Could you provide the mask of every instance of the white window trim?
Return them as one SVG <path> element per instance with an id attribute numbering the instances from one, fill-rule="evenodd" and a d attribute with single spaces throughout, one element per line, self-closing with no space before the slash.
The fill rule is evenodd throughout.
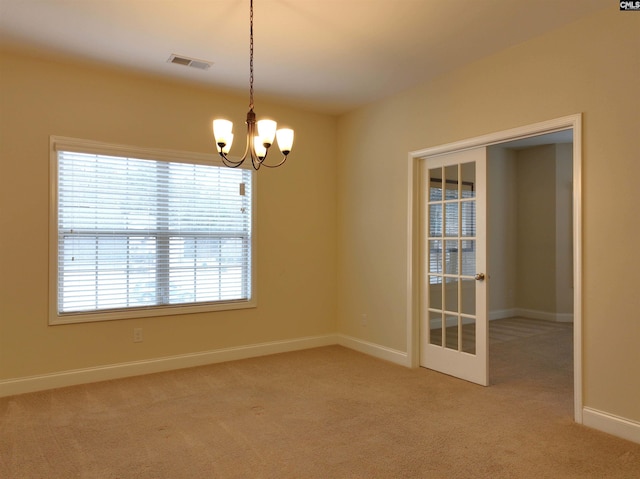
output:
<path id="1" fill-rule="evenodd" d="M 175 162 L 219 166 L 224 166 L 218 155 L 172 150 L 144 148 L 57 136 L 51 135 L 50 140 L 50 172 L 49 183 L 50 187 L 49 210 L 49 324 L 53 325 L 151 317 L 253 308 L 257 307 L 257 289 L 256 285 L 257 271 L 257 214 L 257 175 L 252 170 L 252 199 L 251 272 L 251 299 L 222 302 L 185 305 L 157 306 L 146 308 L 134 308 L 101 312 L 87 312 L 59 315 L 57 304 L 58 258 L 58 201 L 57 190 L 58 170 L 58 151 L 66 151 Z"/>

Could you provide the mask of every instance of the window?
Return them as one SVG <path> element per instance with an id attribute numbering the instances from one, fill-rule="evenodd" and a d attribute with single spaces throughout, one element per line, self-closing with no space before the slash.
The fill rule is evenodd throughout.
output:
<path id="1" fill-rule="evenodd" d="M 145 150 L 52 137 L 52 234 L 51 323 L 62 323 L 114 319 L 253 306 L 252 187 L 253 171 L 246 169 L 232 169 L 212 164 L 212 155 Z"/>
<path id="2" fill-rule="evenodd" d="M 470 238 L 475 237 L 475 194 L 473 182 L 467 181 L 460 182 L 460 200 L 458 200 L 458 181 L 445 181 L 444 188 L 442 179 L 437 177 L 431 177 L 429 183 L 429 200 L 432 204 L 430 217 L 429 234 L 430 238 L 440 238 L 429 240 L 429 272 L 439 274 L 458 274 L 458 266 L 462 275 L 475 275 L 475 241 Z M 439 276 L 429 275 L 429 284 L 438 284 L 442 281 Z M 454 239 L 458 237 L 471 239 Z"/>

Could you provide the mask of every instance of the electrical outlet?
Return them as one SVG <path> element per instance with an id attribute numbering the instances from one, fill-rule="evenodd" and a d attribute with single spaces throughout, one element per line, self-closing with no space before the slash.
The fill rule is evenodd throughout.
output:
<path id="1" fill-rule="evenodd" d="M 138 343 L 143 341 L 143 337 L 142 328 L 134 328 L 133 333 L 133 341 L 134 343 Z"/>
<path id="2" fill-rule="evenodd" d="M 367 314 L 363 313 L 362 315 L 361 313 L 361 326 L 366 327 L 368 323 L 368 318 Z"/>

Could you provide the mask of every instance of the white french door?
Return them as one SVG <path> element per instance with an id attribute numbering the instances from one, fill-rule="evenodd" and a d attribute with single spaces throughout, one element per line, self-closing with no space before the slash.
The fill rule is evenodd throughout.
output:
<path id="1" fill-rule="evenodd" d="M 486 148 L 482 147 L 427 158 L 421 162 L 420 171 L 420 291 L 420 365 L 482 385 L 488 385 L 488 352 L 486 252 Z"/>

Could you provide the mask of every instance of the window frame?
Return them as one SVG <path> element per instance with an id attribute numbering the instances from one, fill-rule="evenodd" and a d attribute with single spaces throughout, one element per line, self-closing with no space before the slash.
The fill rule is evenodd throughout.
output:
<path id="1" fill-rule="evenodd" d="M 218 155 L 174 150 L 146 148 L 124 145 L 120 145 L 52 135 L 50 139 L 49 198 L 49 275 L 48 302 L 49 308 L 48 321 L 49 325 L 91 322 L 198 313 L 253 308 L 257 307 L 257 228 L 257 176 L 251 168 L 242 168 L 249 170 L 251 175 L 251 208 L 250 273 L 249 298 L 245 300 L 218 301 L 184 305 L 157 305 L 145 307 L 127 307 L 102 311 L 58 313 L 58 155 L 58 151 L 67 151 L 81 153 L 134 158 L 148 160 L 225 167 Z"/>

